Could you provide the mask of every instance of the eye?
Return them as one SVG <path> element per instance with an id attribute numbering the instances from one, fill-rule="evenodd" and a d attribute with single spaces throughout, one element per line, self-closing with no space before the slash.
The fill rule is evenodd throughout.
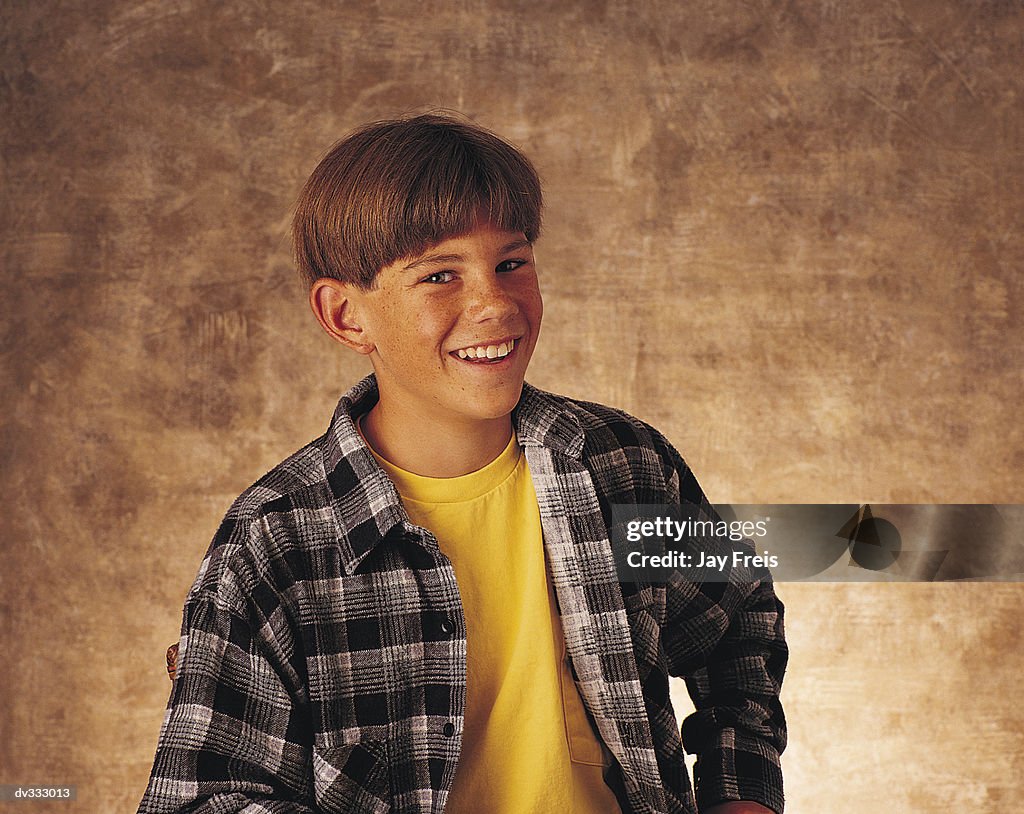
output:
<path id="1" fill-rule="evenodd" d="M 501 262 L 496 268 L 496 272 L 501 273 L 513 271 L 518 268 L 526 264 L 527 260 L 517 259 L 512 259 Z"/>
<path id="2" fill-rule="evenodd" d="M 454 273 L 450 271 L 438 271 L 440 272 L 435 272 L 423 278 L 420 282 L 432 284 L 441 284 L 449 282 L 453 279 Z"/>

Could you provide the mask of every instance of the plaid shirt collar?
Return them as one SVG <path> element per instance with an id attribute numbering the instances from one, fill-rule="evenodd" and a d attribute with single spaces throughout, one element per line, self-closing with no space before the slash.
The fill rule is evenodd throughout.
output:
<path id="1" fill-rule="evenodd" d="M 420 538 L 410 521 L 395 487 L 373 457 L 355 424 L 356 418 L 369 412 L 379 399 L 376 377 L 371 373 L 345 393 L 339 401 L 324 439 L 324 465 L 328 481 L 335 495 L 333 505 L 338 524 L 343 570 L 351 575 L 379 543 L 394 536 L 409 535 L 422 545 L 436 550 L 435 541 Z M 583 451 L 584 434 L 577 418 L 544 392 L 524 382 L 521 395 L 513 414 L 513 422 L 520 445 L 524 447 L 543 447 L 578 460 Z M 360 476 L 355 482 L 335 476 L 340 468 L 349 469 Z M 365 517 L 368 499 L 372 514 L 372 522 L 352 523 L 352 519 Z"/>

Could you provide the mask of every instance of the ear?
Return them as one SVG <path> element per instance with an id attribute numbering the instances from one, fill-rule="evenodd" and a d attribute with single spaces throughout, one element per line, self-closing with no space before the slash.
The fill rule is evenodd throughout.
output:
<path id="1" fill-rule="evenodd" d="M 309 302 L 315 317 L 327 334 L 340 343 L 364 355 L 372 353 L 376 346 L 370 340 L 359 316 L 359 305 L 363 298 L 364 293 L 354 285 L 330 278 L 320 278 L 313 283 L 309 296 Z"/>

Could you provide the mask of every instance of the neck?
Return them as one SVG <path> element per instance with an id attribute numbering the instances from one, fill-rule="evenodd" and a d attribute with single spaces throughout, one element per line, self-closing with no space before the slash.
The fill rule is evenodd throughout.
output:
<path id="1" fill-rule="evenodd" d="M 441 421 L 379 402 L 361 421 L 361 429 L 367 441 L 379 455 L 397 467 L 421 476 L 441 478 L 456 477 L 478 470 L 497 458 L 508 444 L 512 431 L 511 415 L 481 420 L 459 419 Z"/>

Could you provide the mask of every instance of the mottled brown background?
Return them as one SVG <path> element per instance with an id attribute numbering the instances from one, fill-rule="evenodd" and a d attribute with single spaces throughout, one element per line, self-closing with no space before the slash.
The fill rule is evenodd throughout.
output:
<path id="1" fill-rule="evenodd" d="M 530 378 L 537 385 L 621 406 L 663 428 L 717 501 L 1024 502 L 1021 421 L 1024 114 L 1024 6 L 1017 0 L 593 2 L 228 2 L 3 2 L 2 177 L 3 547 L 0 650 L 0 782 L 77 783 L 80 801 L 52 811 L 131 812 L 142 795 L 169 687 L 162 652 L 177 636 L 182 600 L 219 518 L 239 490 L 324 427 L 338 395 L 365 370 L 318 332 L 291 269 L 285 229 L 294 195 L 322 151 L 348 129 L 369 119 L 435 106 L 456 108 L 522 145 L 547 180 L 548 224 L 539 248 L 548 318 Z M 1015 584 L 781 585 L 793 655 L 785 692 L 792 742 L 784 757 L 791 813 L 1007 811 L 1024 789 L 1023 587 Z"/>

